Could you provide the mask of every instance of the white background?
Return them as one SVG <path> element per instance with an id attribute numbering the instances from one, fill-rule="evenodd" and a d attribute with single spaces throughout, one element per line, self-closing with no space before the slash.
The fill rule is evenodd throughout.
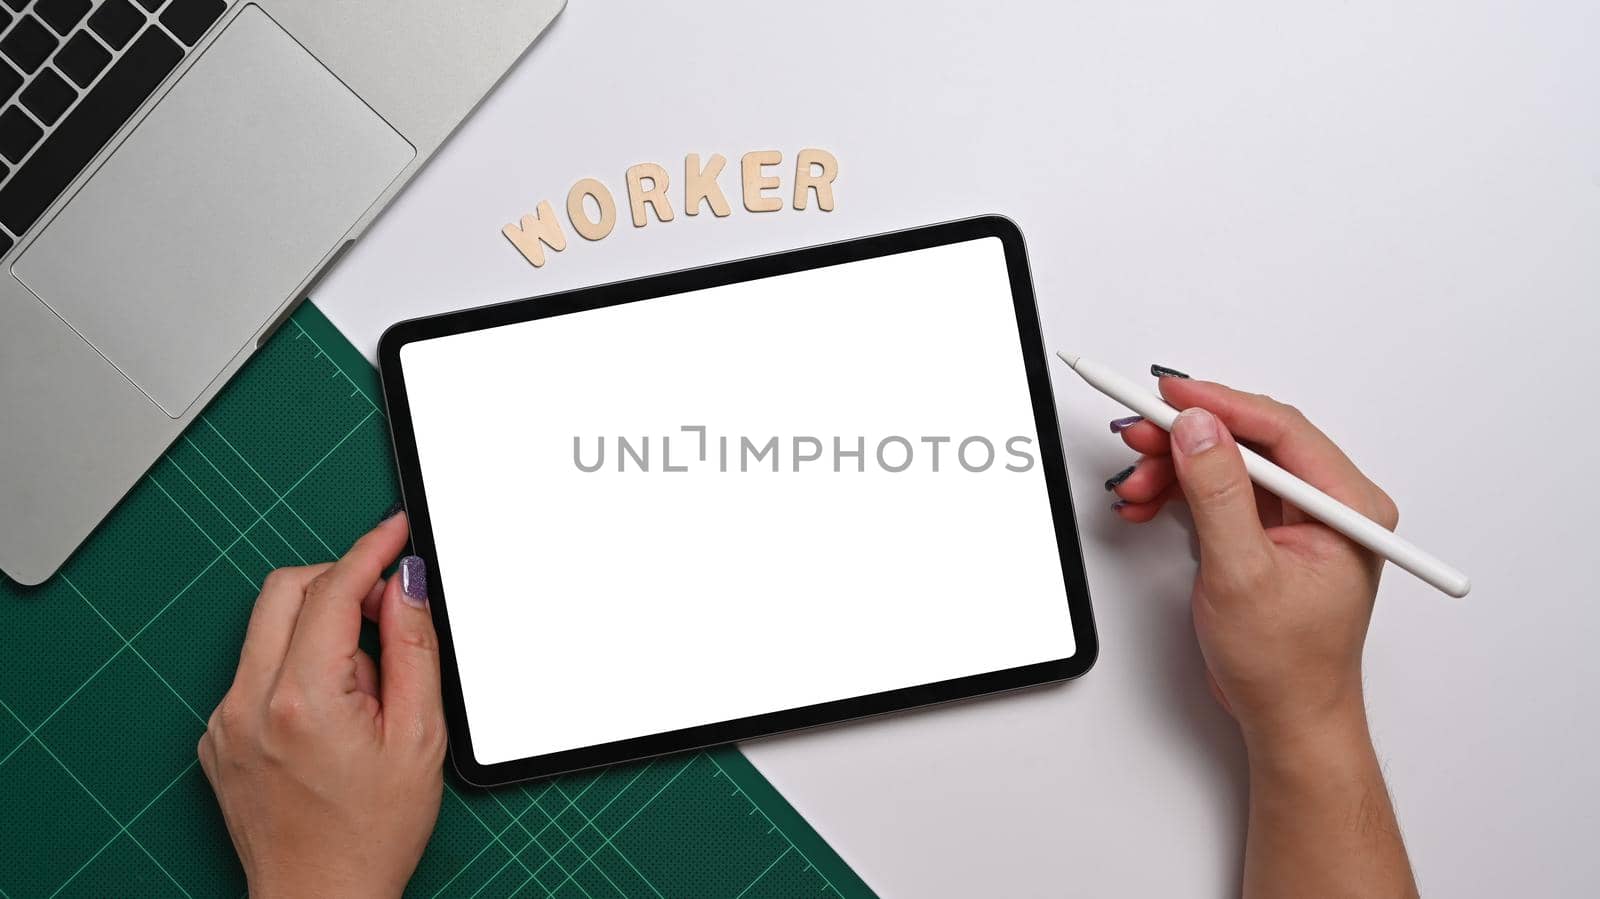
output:
<path id="1" fill-rule="evenodd" d="M 1600 879 L 1593 839 L 1600 816 L 1600 654 L 1595 562 L 1595 361 L 1600 319 L 1600 8 L 1588 0 L 1307 4 L 854 2 L 676 4 L 574 0 L 549 33 L 315 295 L 337 323 L 366 350 L 394 319 L 998 210 L 1016 219 L 1028 236 L 1047 339 L 1134 373 L 1152 361 L 1275 394 L 1304 408 L 1400 501 L 1403 533 L 1472 574 L 1474 594 L 1454 602 L 1394 570 L 1386 576 L 1367 652 L 1368 697 L 1380 751 L 1424 891 L 1439 896 L 1590 895 Z M 1236 895 L 1245 811 L 1243 758 L 1233 727 L 1207 695 L 1185 602 L 1193 564 L 1185 523 L 1169 515 L 1142 529 L 1122 525 L 1100 506 L 1099 482 L 1129 460 L 1104 427 L 1117 408 L 1057 369 L 1056 384 L 1103 652 L 1095 670 L 1071 685 L 750 745 L 751 758 L 869 883 L 888 896 Z M 734 214 L 632 228 L 572 247 L 535 271 L 498 234 L 499 227 L 590 174 L 620 190 L 625 166 L 651 160 L 677 172 L 684 154 L 778 148 L 788 158 L 807 145 L 838 155 L 837 211 L 745 213 L 724 175 Z"/>
<path id="2" fill-rule="evenodd" d="M 401 358 L 476 759 L 490 764 L 1067 658 L 1074 642 L 1002 243 L 989 238 L 408 344 Z M 1005 453 L 1013 436 L 1029 440 L 1032 465 Z M 763 461 L 744 456 L 744 440 L 759 448 L 775 437 L 776 449 Z M 959 444 L 975 436 L 997 448 L 991 457 Z M 937 460 L 924 436 L 950 440 Z M 890 436 L 902 440 L 878 461 L 877 445 Z M 688 423 L 706 431 L 703 457 L 698 435 L 679 430 Z M 834 439 L 857 457 L 834 457 Z M 623 436 L 639 457 L 620 455 Z"/>

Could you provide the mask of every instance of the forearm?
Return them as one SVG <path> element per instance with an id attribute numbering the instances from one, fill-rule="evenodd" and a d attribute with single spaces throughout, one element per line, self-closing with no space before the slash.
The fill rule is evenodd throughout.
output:
<path id="1" fill-rule="evenodd" d="M 1416 897 L 1417 891 L 1389 795 L 1370 738 L 1359 698 L 1352 708 L 1330 717 L 1327 721 L 1288 733 L 1247 736 L 1250 771 L 1250 804 L 1243 893 L 1247 899 L 1297 895 L 1365 897 Z"/>

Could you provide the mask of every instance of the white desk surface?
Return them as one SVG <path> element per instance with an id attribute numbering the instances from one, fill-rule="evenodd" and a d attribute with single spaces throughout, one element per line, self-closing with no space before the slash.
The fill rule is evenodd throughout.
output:
<path id="1" fill-rule="evenodd" d="M 1589 2 L 1464 2 L 1303 4 L 834 2 L 767 4 L 572 1 L 567 12 L 314 295 L 333 320 L 369 354 L 385 326 L 403 318 L 993 211 L 1014 217 L 1027 235 L 1047 337 L 1135 373 L 1152 361 L 1273 394 L 1307 409 L 1402 505 L 1402 532 L 1470 571 L 1476 590 L 1453 602 L 1393 568 L 1385 577 L 1365 666 L 1374 728 L 1422 889 L 1438 896 L 1592 895 L 1600 885 L 1600 723 L 1600 590 L 1595 590 L 1596 364 L 1600 352 L 1600 8 Z M 1170 515 L 1141 530 L 1104 513 L 1100 482 L 1129 459 L 1104 424 L 1119 409 L 1058 372 L 1057 390 L 1102 646 L 1098 667 L 1074 684 L 746 745 L 758 766 L 867 881 L 886 896 L 1231 895 L 1238 890 L 1245 808 L 1243 757 L 1233 726 L 1208 696 L 1186 606 L 1193 565 L 1185 523 Z M 728 156 L 723 183 L 736 211 L 632 228 L 626 220 L 602 243 L 580 241 L 536 271 L 498 233 L 544 197 L 559 210 L 574 179 L 596 175 L 622 197 L 624 167 L 653 160 L 677 175 L 686 152 Z M 830 148 L 840 160 L 837 211 L 747 213 L 737 199 L 737 157 L 750 149 Z"/>

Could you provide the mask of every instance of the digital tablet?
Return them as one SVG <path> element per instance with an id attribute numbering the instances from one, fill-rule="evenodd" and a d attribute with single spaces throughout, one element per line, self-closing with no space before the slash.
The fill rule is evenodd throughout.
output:
<path id="1" fill-rule="evenodd" d="M 444 696 L 453 764 L 470 784 L 500 784 L 1069 678 L 1091 666 L 1097 644 L 1023 238 L 1009 219 L 983 217 L 403 322 L 385 332 L 379 351 L 387 408 L 415 551 L 427 561 L 431 610 L 441 642 Z"/>

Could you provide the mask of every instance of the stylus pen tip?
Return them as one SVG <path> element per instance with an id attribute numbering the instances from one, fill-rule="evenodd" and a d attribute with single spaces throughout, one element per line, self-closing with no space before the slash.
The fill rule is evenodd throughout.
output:
<path id="1" fill-rule="evenodd" d="M 1063 360 L 1066 364 L 1075 369 L 1080 358 L 1078 354 L 1069 353 L 1065 351 L 1057 351 L 1057 356 Z"/>

